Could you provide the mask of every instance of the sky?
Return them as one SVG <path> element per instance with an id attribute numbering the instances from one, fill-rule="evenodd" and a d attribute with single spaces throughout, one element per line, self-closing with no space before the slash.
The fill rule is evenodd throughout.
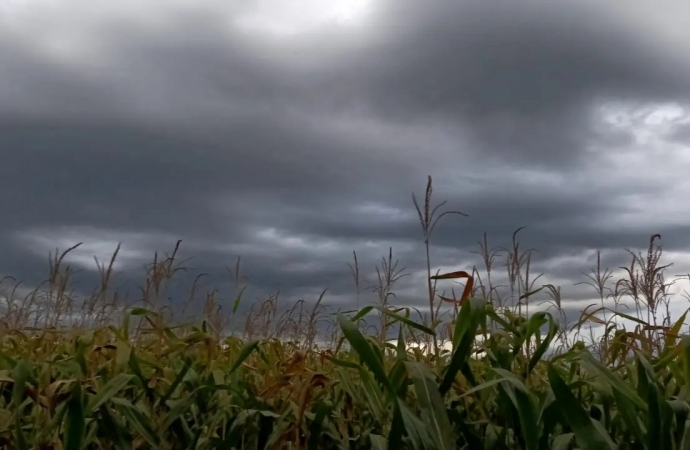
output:
<path id="1" fill-rule="evenodd" d="M 410 194 L 423 198 L 428 176 L 433 176 L 434 202 L 468 215 L 445 215 L 432 236 L 432 271 L 471 270 L 478 242 L 486 231 L 491 246 L 507 246 L 518 227 L 524 248 L 534 248 L 532 273 L 545 273 L 539 282 L 559 284 L 568 309 L 581 310 L 597 295 L 581 284 L 600 250 L 604 264 L 616 272 L 630 261 L 624 248 L 645 249 L 651 234 L 660 233 L 670 276 L 690 273 L 690 51 L 690 4 L 672 0 L 664 7 L 637 0 L 622 6 L 605 2 L 342 0 L 147 1 L 13 0 L 0 4 L 0 188 L 5 194 L 0 205 L 0 275 L 10 275 L 32 286 L 46 278 L 48 253 L 84 242 L 68 259 L 88 286 L 97 276 L 93 256 L 107 260 L 119 242 L 122 246 L 116 266 L 121 283 L 144 281 L 142 268 L 157 252 L 171 252 L 178 238 L 192 273 L 208 273 L 206 288 L 230 286 L 228 271 L 239 256 L 254 298 L 278 291 L 286 303 L 302 298 L 312 303 L 326 287 L 325 303 L 344 308 L 355 307 L 355 287 L 347 265 L 356 251 L 367 289 L 375 280 L 375 267 L 390 249 L 407 275 L 394 288 L 397 304 L 424 306 L 426 266 L 422 232 Z M 688 308 L 680 283 L 675 286 L 674 310 Z M 373 302 L 376 294 L 366 289 L 361 303 Z"/>

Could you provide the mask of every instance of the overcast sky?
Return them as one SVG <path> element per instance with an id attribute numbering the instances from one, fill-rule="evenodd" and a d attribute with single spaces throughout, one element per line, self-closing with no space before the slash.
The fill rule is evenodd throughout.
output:
<path id="1" fill-rule="evenodd" d="M 208 287 L 220 286 L 239 255 L 256 296 L 280 288 L 284 298 L 313 300 L 327 287 L 326 303 L 354 307 L 354 285 L 347 266 L 355 250 L 367 279 L 390 246 L 409 276 L 397 286 L 398 303 L 423 305 L 425 264 L 422 235 L 410 193 L 423 197 L 428 174 L 434 178 L 434 198 L 470 217 L 448 216 L 436 228 L 432 250 L 432 270 L 470 270 L 479 238 L 487 231 L 491 245 L 508 245 L 513 231 L 521 226 L 523 246 L 536 248 L 534 272 L 545 272 L 544 280 L 562 285 L 564 299 L 587 304 L 591 291 L 574 285 L 593 264 L 597 248 L 611 269 L 628 262 L 624 247 L 644 247 L 652 233 L 660 233 L 668 262 L 676 262 L 669 274 L 690 272 L 690 6 L 684 1 L 626 3 L 506 1 L 425 2 L 401 0 L 242 0 L 162 0 L 105 2 L 89 0 L 9 0 L 0 5 L 0 215 L 0 273 L 35 283 L 47 277 L 47 252 L 85 242 L 69 261 L 87 277 L 95 271 L 94 255 L 105 260 L 122 241 L 118 270 L 122 280 L 143 281 L 142 267 L 156 251 L 171 252 L 178 238 L 194 272 L 210 272 Z"/>

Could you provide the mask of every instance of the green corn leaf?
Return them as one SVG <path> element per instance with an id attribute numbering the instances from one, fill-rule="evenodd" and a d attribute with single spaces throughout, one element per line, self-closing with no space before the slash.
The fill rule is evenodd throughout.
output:
<path id="1" fill-rule="evenodd" d="M 508 381 L 504 378 L 497 378 L 485 382 L 478 385 L 466 391 L 460 395 L 461 398 L 470 395 L 506 381 Z"/>
<path id="2" fill-rule="evenodd" d="M 384 369 L 380 358 L 375 352 L 371 344 L 362 334 L 353 322 L 341 314 L 338 314 L 338 321 L 345 336 L 354 350 L 356 351 L 363 363 L 367 365 L 378 381 L 384 385 L 392 395 L 395 395 L 394 389 L 389 380 Z"/>
<path id="3" fill-rule="evenodd" d="M 690 389 L 688 389 L 690 386 L 690 336 L 683 336 L 681 340 L 680 345 L 683 350 L 681 354 L 682 366 L 684 378 L 684 382 L 686 387 L 685 397 L 686 401 L 690 401 Z"/>
<path id="4" fill-rule="evenodd" d="M 624 396 L 630 399 L 631 402 L 638 408 L 644 411 L 647 411 L 647 404 L 640 397 L 630 385 L 618 377 L 600 362 L 593 357 L 590 353 L 585 351 L 581 355 L 582 364 L 594 373 L 600 376 L 610 384 L 613 390 L 617 390 Z"/>
<path id="5" fill-rule="evenodd" d="M 130 315 L 135 316 L 144 316 L 159 317 L 159 314 L 151 310 L 145 308 L 139 307 L 133 307 L 129 312 Z"/>
<path id="6" fill-rule="evenodd" d="M 470 298 L 462 307 L 457 319 L 454 335 L 454 351 L 440 387 L 440 391 L 441 395 L 445 395 L 450 389 L 456 377 L 458 372 L 464 369 L 463 372 L 472 384 L 477 384 L 474 379 L 471 372 L 467 366 L 471 353 L 473 343 L 474 345 L 477 330 L 482 319 L 485 313 L 486 300 L 480 299 Z"/>
<path id="7" fill-rule="evenodd" d="M 585 450 L 593 450 L 618 449 L 609 436 L 594 425 L 593 421 L 554 368 L 550 365 L 548 368 L 548 379 L 557 400 L 561 406 L 560 410 L 566 421 L 573 430 L 579 446 Z"/>
<path id="8" fill-rule="evenodd" d="M 680 443 L 679 450 L 690 450 L 690 421 L 686 421 L 684 425 L 683 437 Z"/>
<path id="9" fill-rule="evenodd" d="M 558 326 L 551 315 L 547 314 L 546 316 L 549 324 L 549 329 L 545 338 L 539 345 L 529 361 L 528 367 L 527 374 L 530 374 L 535 367 L 542 359 L 544 355 L 549 348 L 558 331 Z M 534 332 L 540 333 L 539 328 Z"/>
<path id="10" fill-rule="evenodd" d="M 131 354 L 132 350 L 129 344 L 123 341 L 120 341 L 117 346 L 115 362 L 118 371 L 123 370 L 127 365 L 130 359 Z"/>
<path id="11" fill-rule="evenodd" d="M 99 389 L 98 393 L 91 398 L 86 408 L 86 413 L 92 413 L 102 405 L 107 402 L 122 389 L 129 384 L 132 380 L 136 378 L 135 375 L 127 374 L 119 374 L 109 381 L 102 387 Z"/>
<path id="12" fill-rule="evenodd" d="M 402 415 L 398 402 L 394 403 L 393 418 L 386 442 L 386 448 L 391 449 L 403 448 L 403 438 L 405 434 L 405 424 L 403 420 Z"/>
<path id="13" fill-rule="evenodd" d="M 401 326 L 399 329 L 398 336 L 396 351 L 396 357 L 399 361 L 403 361 L 407 360 L 407 354 L 406 345 L 403 333 L 403 330 Z"/>
<path id="14" fill-rule="evenodd" d="M 121 407 L 125 417 L 127 418 L 128 424 L 130 426 L 142 436 L 149 444 L 155 448 L 167 448 L 153 430 L 144 416 L 130 401 L 119 398 L 113 398 L 112 402 Z"/>
<path id="15" fill-rule="evenodd" d="M 413 449 L 422 449 L 435 448 L 435 443 L 425 421 L 416 416 L 409 406 L 397 398 L 397 407 L 399 408 L 406 434 L 410 439 Z"/>
<path id="16" fill-rule="evenodd" d="M 232 313 L 235 314 L 237 311 L 240 305 L 242 296 L 247 287 L 246 285 L 242 287 L 242 288 L 236 297 L 233 303 Z"/>
<path id="17" fill-rule="evenodd" d="M 174 421 L 183 418 L 184 412 L 190 410 L 192 404 L 195 399 L 194 395 L 188 395 L 186 398 L 176 401 L 174 405 L 163 418 L 161 422 L 160 430 L 164 432 L 166 430 L 172 425 Z"/>
<path id="18" fill-rule="evenodd" d="M 617 390 L 612 390 L 613 396 L 616 401 L 616 405 L 619 413 L 623 419 L 628 428 L 636 438 L 638 442 L 642 443 L 647 449 L 646 440 L 647 431 L 646 427 L 641 420 L 637 409 L 632 401 Z"/>
<path id="19" fill-rule="evenodd" d="M 374 308 L 378 310 L 382 313 L 410 327 L 418 330 L 430 335 L 435 335 L 435 332 L 429 328 L 425 326 L 393 312 L 389 308 L 385 308 L 375 304 Z"/>
<path id="20" fill-rule="evenodd" d="M 348 361 L 347 361 L 330 356 L 326 355 L 326 359 L 330 361 L 334 364 L 341 367 L 344 367 L 356 370 L 359 370 L 361 366 L 358 364 Z"/>
<path id="21" fill-rule="evenodd" d="M 307 444 L 307 450 L 318 450 L 319 446 L 319 439 L 322 435 L 323 425 L 327 415 L 331 413 L 333 408 L 332 405 L 327 405 L 320 401 L 314 408 L 315 415 L 309 426 L 309 438 Z M 381 436 L 377 436 L 383 440 L 384 445 L 386 440 Z M 374 440 L 372 437 L 372 445 Z"/>
<path id="22" fill-rule="evenodd" d="M 255 340 L 248 343 L 242 348 L 237 357 L 233 366 L 229 369 L 228 374 L 229 375 L 239 368 L 244 361 L 255 351 L 258 351 L 260 340 Z"/>
<path id="23" fill-rule="evenodd" d="M 105 435 L 109 437 L 114 443 L 117 450 L 132 450 L 131 440 L 126 435 L 126 430 L 124 426 L 118 418 L 112 414 L 110 410 L 105 405 L 101 405 L 99 411 L 102 423 L 99 424 Z"/>
<path id="24" fill-rule="evenodd" d="M 553 442 L 552 450 L 568 450 L 571 448 L 571 444 L 573 440 L 575 435 L 572 433 L 566 433 L 556 436 Z"/>
<path id="25" fill-rule="evenodd" d="M 177 374 L 175 378 L 166 392 L 161 398 L 160 403 L 164 405 L 174 392 L 183 380 L 186 375 L 191 367 L 191 362 L 187 357 L 183 366 L 181 370 Z"/>
<path id="26" fill-rule="evenodd" d="M 507 392 L 519 415 L 519 420 L 521 428 L 528 450 L 537 450 L 539 446 L 540 433 L 537 420 L 536 407 L 531 394 L 520 378 L 519 378 L 511 372 L 498 368 L 492 369 L 499 375 L 500 375 L 507 386 Z"/>
<path id="27" fill-rule="evenodd" d="M 375 434 L 371 434 L 370 436 L 371 446 L 372 450 L 387 450 L 388 448 L 386 438 L 380 435 Z"/>
<path id="28" fill-rule="evenodd" d="M 13 370 L 13 375 L 12 377 L 14 381 L 13 387 L 11 404 L 16 408 L 20 406 L 24 400 L 25 396 L 25 388 L 27 383 L 34 381 L 31 372 L 31 366 L 29 362 L 21 358 L 16 364 Z"/>
<path id="29" fill-rule="evenodd" d="M 68 402 L 65 418 L 65 435 L 64 444 L 65 448 L 77 450 L 81 449 L 84 441 L 86 426 L 86 418 L 84 406 L 84 398 L 81 383 L 76 381 L 73 385 L 71 396 Z"/>
<path id="30" fill-rule="evenodd" d="M 21 415 L 17 414 L 15 416 L 14 434 L 15 436 L 15 444 L 18 449 L 23 450 L 29 450 L 29 447 L 23 428 L 22 429 Z"/>
<path id="31" fill-rule="evenodd" d="M 351 320 L 356 323 L 359 320 L 364 317 L 371 312 L 374 308 L 375 307 L 370 305 L 370 306 L 363 307 L 355 316 L 353 316 Z"/>
<path id="32" fill-rule="evenodd" d="M 667 334 L 665 338 L 665 350 L 669 350 L 673 348 L 679 335 L 680 330 L 684 323 L 687 315 L 690 310 L 688 308 L 674 324 L 671 328 Z"/>
<path id="33" fill-rule="evenodd" d="M 360 367 L 360 379 L 362 388 L 367 399 L 370 410 L 377 420 L 382 420 L 384 412 L 387 408 L 385 398 L 382 393 L 379 386 L 376 383 L 370 372 Z"/>
<path id="34" fill-rule="evenodd" d="M 413 381 L 423 420 L 431 427 L 431 435 L 434 440 L 436 448 L 448 450 L 455 448 L 455 437 L 449 420 L 446 411 L 445 405 L 439 391 L 438 386 L 433 376 L 429 370 L 424 364 L 417 362 L 406 362 L 405 365 L 409 374 Z"/>

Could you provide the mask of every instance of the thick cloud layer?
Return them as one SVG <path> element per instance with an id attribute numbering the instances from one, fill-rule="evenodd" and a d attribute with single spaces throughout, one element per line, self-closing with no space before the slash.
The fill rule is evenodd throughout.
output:
<path id="1" fill-rule="evenodd" d="M 689 33 L 682 15 L 636 2 L 623 9 L 586 2 L 496 2 L 428 3 L 381 0 L 295 3 L 294 8 L 263 1 L 229 7 L 228 2 L 120 2 L 106 7 L 88 2 L 54 3 L 36 0 L 10 3 L 0 8 L 0 188 L 7 194 L 0 206 L 0 273 L 39 282 L 48 251 L 85 241 L 70 261 L 94 275 L 91 257 L 107 258 L 119 241 L 124 243 L 119 269 L 127 280 L 141 280 L 141 267 L 157 251 L 171 251 L 177 238 L 196 271 L 213 273 L 210 284 L 227 282 L 225 269 L 241 256 L 253 289 L 264 294 L 279 289 L 290 298 L 315 297 L 327 286 L 332 304 L 353 305 L 354 286 L 346 265 L 355 249 L 368 277 L 373 280 L 373 267 L 391 247 L 411 275 L 396 286 L 400 303 L 423 305 L 425 268 L 421 229 L 410 196 L 412 190 L 422 199 L 427 175 L 434 176 L 434 197 L 470 217 L 448 216 L 436 229 L 432 252 L 434 268 L 467 269 L 478 260 L 471 252 L 484 232 L 498 245 L 508 245 L 512 231 L 524 225 L 525 246 L 538 248 L 533 264 L 549 280 L 564 284 L 564 297 L 584 302 L 593 297 L 584 286 L 572 286 L 591 265 L 594 249 L 604 250 L 612 269 L 628 262 L 624 247 L 644 247 L 651 233 L 662 233 L 664 247 L 683 260 L 689 247 L 690 207 L 686 206 L 690 98 Z"/>

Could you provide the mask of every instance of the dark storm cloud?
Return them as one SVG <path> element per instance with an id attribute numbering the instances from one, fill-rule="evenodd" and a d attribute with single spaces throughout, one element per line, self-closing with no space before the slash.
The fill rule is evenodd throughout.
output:
<path id="1" fill-rule="evenodd" d="M 586 2 L 579 5 L 561 2 L 547 5 L 542 2 L 502 2 L 499 6 L 473 2 L 461 2 L 425 9 L 412 2 L 396 2 L 396 13 L 388 24 L 395 35 L 373 63 L 369 92 L 380 111 L 412 120 L 419 117 L 438 117 L 442 120 L 455 122 L 472 136 L 472 150 L 483 155 L 517 163 L 561 165 L 581 159 L 583 147 L 593 138 L 590 109 L 595 101 L 619 98 L 635 100 L 685 100 L 690 92 L 681 57 L 674 61 L 650 43 L 649 35 L 631 27 Z"/>
<path id="2" fill-rule="evenodd" d="M 120 233 L 143 233 L 151 238 L 136 241 L 137 251 L 169 251 L 179 237 L 197 272 L 213 272 L 209 285 L 228 283 L 223 267 L 242 254 L 252 284 L 268 292 L 280 287 L 288 296 L 327 288 L 336 296 L 354 292 L 346 264 L 357 250 L 370 277 L 390 244 L 410 273 L 424 268 L 420 226 L 409 195 L 414 190 L 421 200 L 427 174 L 434 175 L 436 201 L 448 200 L 447 208 L 466 212 L 470 218 L 450 216 L 435 231 L 434 263 L 448 267 L 464 264 L 484 231 L 499 245 L 508 246 L 512 231 L 524 225 L 525 246 L 539 249 L 536 265 L 558 279 L 572 279 L 580 266 L 549 267 L 548 260 L 590 248 L 613 249 L 644 244 L 649 235 L 658 231 L 672 248 L 685 249 L 686 225 L 662 222 L 655 229 L 618 223 L 616 217 L 627 210 L 619 195 L 634 190 L 665 192 L 658 180 L 628 180 L 613 166 L 609 172 L 589 146 L 624 148 L 636 142 L 629 132 L 602 127 L 595 114 L 602 100 L 685 102 L 690 91 L 682 54 L 658 51 L 658 44 L 622 18 L 591 4 L 475 3 L 448 5 L 385 1 L 357 38 L 336 32 L 298 38 L 271 39 L 231 29 L 226 16 L 212 9 L 193 15 L 172 15 L 155 31 L 122 22 L 85 31 L 84 56 L 47 52 L 24 35 L 3 39 L 0 72 L 0 189 L 11 194 L 0 204 L 2 247 L 7 249 L 0 271 L 36 279 L 45 262 L 17 234 L 59 236 L 59 227 L 92 226 L 109 242 Z M 127 277 L 140 279 L 140 263 L 124 266 Z M 278 229 L 275 239 L 260 238 L 259 229 Z M 281 240 L 303 238 L 306 246 L 281 245 Z M 417 301 L 406 278 L 407 301 Z M 518 176 L 517 169 L 534 169 Z M 609 175 L 616 182 L 602 184 Z"/>

